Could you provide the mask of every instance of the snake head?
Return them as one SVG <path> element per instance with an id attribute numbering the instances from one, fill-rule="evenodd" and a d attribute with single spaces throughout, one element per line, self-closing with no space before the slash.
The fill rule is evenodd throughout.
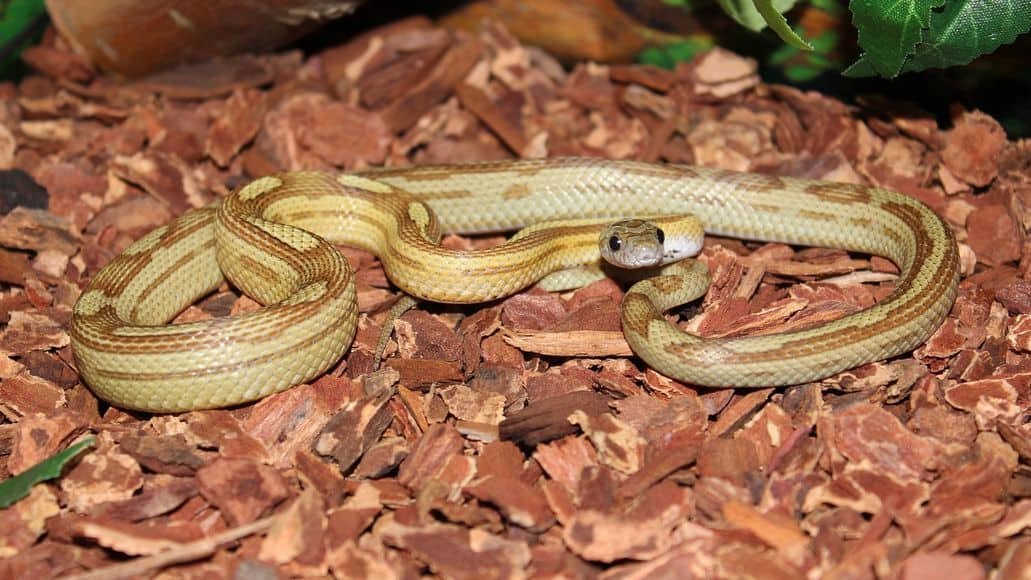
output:
<path id="1" fill-rule="evenodd" d="M 629 219 L 612 223 L 603 230 L 599 239 L 599 247 L 602 257 L 611 264 L 618 267 L 628 269 L 648 268 L 673 263 L 700 252 L 703 234 L 700 223 L 692 216 L 651 220 Z"/>

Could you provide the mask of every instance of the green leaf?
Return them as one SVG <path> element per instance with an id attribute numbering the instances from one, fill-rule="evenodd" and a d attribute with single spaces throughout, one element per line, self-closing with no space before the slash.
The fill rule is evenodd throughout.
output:
<path id="1" fill-rule="evenodd" d="M 813 47 L 800 36 L 793 31 L 780 11 L 775 8 L 772 0 L 754 0 L 755 7 L 765 20 L 770 27 L 784 42 L 801 50 L 812 50 Z"/>
<path id="2" fill-rule="evenodd" d="M 640 62 L 657 66 L 668 69 L 674 69 L 677 63 L 689 61 L 699 54 L 712 48 L 714 44 L 711 38 L 701 37 L 690 37 L 682 41 L 666 44 L 660 47 L 651 47 L 643 50 L 637 57 Z"/>
<path id="3" fill-rule="evenodd" d="M 19 56 L 22 50 L 33 43 L 42 33 L 46 20 L 46 8 L 43 0 L 0 0 L 0 78 L 6 78 L 18 62 Z"/>
<path id="4" fill-rule="evenodd" d="M 903 68 L 903 72 L 919 71 L 929 68 L 967 64 L 979 56 L 993 52 L 1002 45 L 1012 43 L 1018 36 L 1031 31 L 1031 3 L 1027 0 L 948 0 L 943 10 L 932 13 L 929 31 L 924 36 Z"/>
<path id="5" fill-rule="evenodd" d="M 864 54 L 854 63 L 847 68 L 842 73 L 842 75 L 848 77 L 869 77 L 876 76 L 878 73 L 871 63 L 871 59 L 866 55 Z"/>
<path id="6" fill-rule="evenodd" d="M 666 69 L 673 69 L 675 64 L 668 54 L 658 47 L 649 47 L 642 50 L 637 56 L 637 61 L 641 63 L 655 66 Z"/>
<path id="7" fill-rule="evenodd" d="M 947 0 L 852 0 L 849 5 L 853 13 L 853 23 L 857 28 L 859 45 L 865 51 L 864 58 L 869 58 L 871 66 L 882 76 L 893 77 L 898 74 L 906 60 L 922 37 L 921 32 L 929 26 L 932 8 L 939 7 Z"/>
<path id="8" fill-rule="evenodd" d="M 8 507 L 28 495 L 32 487 L 38 483 L 61 476 L 63 466 L 85 449 L 93 444 L 95 440 L 93 437 L 88 437 L 17 475 L 0 482 L 0 509 Z"/>
<path id="9" fill-rule="evenodd" d="M 825 54 L 829 53 L 835 49 L 838 45 L 840 40 L 837 31 L 832 29 L 828 29 L 815 38 L 810 40 L 814 51 L 818 53 Z"/>
<path id="10" fill-rule="evenodd" d="M 768 21 L 756 6 L 757 2 L 753 0 L 717 0 L 722 9 L 732 18 L 741 25 L 755 32 L 759 32 L 768 26 Z M 765 0 L 765 3 L 770 5 L 773 11 L 779 15 L 789 10 L 796 4 L 797 0 Z"/>
<path id="11" fill-rule="evenodd" d="M 807 82 L 819 76 L 823 71 L 815 68 L 797 65 L 791 65 L 784 69 L 785 76 L 793 83 L 799 84 Z"/>
<path id="12" fill-rule="evenodd" d="M 785 63 L 799 54 L 799 50 L 785 44 L 772 51 L 766 59 L 769 64 L 777 66 Z"/>
<path id="13" fill-rule="evenodd" d="M 839 43 L 839 38 L 836 31 L 829 29 L 811 40 L 813 51 L 801 51 L 792 46 L 786 44 L 782 45 L 770 53 L 766 60 L 767 64 L 781 68 L 788 79 L 795 83 L 802 83 L 810 81 L 825 72 L 831 70 L 841 70 L 842 64 L 836 59 L 829 56 Z"/>
<path id="14" fill-rule="evenodd" d="M 689 12 L 703 9 L 712 4 L 713 4 L 713 0 L 662 0 L 662 3 L 671 6 L 677 7 Z"/>
<path id="15" fill-rule="evenodd" d="M 931 10 L 927 27 L 920 31 L 920 39 L 908 52 L 902 65 L 895 71 L 879 59 L 878 51 L 872 51 L 864 44 L 865 53 L 856 62 L 842 73 L 846 76 L 855 77 L 879 75 L 892 78 L 903 72 L 913 72 L 936 67 L 940 68 L 967 64 L 979 56 L 990 53 L 1005 44 L 1013 42 L 1018 36 L 1031 30 L 1031 3 L 1027 0 L 945 0 L 941 10 Z"/>
<path id="16" fill-rule="evenodd" d="M 833 15 L 840 15 L 844 14 L 844 3 L 839 0 L 810 0 L 809 4 L 815 8 Z"/>

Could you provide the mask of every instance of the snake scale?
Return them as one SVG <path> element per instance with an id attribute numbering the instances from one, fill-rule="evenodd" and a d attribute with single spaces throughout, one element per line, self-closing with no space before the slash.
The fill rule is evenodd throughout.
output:
<path id="1" fill-rule="evenodd" d="M 667 322 L 662 311 L 704 292 L 706 282 L 666 274 L 637 283 L 625 295 L 621 311 L 624 334 L 637 356 L 660 373 L 696 385 L 750 387 L 786 385 L 816 380 L 859 365 L 903 353 L 919 345 L 941 324 L 955 299 L 959 275 L 957 245 L 948 226 L 924 204 L 903 194 L 872 187 L 685 166 L 593 159 L 568 158 L 380 169 L 350 174 L 293 172 L 257 179 L 212 206 L 192 211 L 140 239 L 98 272 L 75 304 L 70 334 L 80 373 L 98 396 L 122 408 L 166 412 L 226 406 L 251 401 L 316 377 L 336 362 L 350 347 L 358 317 L 353 276 L 344 258 L 326 241 L 368 249 L 381 258 L 390 281 L 413 296 L 434 301 L 461 303 L 495 300 L 526 287 L 552 271 L 598 259 L 598 220 L 695 214 L 709 233 L 746 239 L 838 248 L 887 257 L 901 269 L 894 291 L 877 305 L 805 330 L 775 335 L 711 339 L 698 339 Z M 166 324 L 177 313 L 224 282 L 224 276 L 267 307 L 246 314 L 183 324 Z M 443 250 L 436 243 L 442 233 L 509 231 L 551 220 L 565 220 L 493 249 L 467 252 Z"/>

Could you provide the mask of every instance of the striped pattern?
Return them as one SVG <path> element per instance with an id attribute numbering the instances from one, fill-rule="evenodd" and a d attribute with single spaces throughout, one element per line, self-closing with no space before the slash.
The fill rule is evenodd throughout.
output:
<path id="1" fill-rule="evenodd" d="M 702 385 L 766 386 L 815 380 L 848 367 L 900 354 L 920 343 L 940 324 L 954 300 L 958 279 L 957 248 L 948 227 L 924 205 L 903 195 L 874 188 L 687 167 L 585 159 L 558 159 L 376 170 L 343 176 L 301 171 L 262 178 L 234 193 L 218 205 L 191 212 L 137 242 L 95 275 L 75 307 L 70 335 L 82 376 L 100 397 L 124 408 L 166 412 L 231 405 L 253 400 L 315 377 L 337 361 L 351 344 L 357 320 L 353 274 L 328 241 L 365 248 L 379 255 L 391 280 L 406 292 L 428 300 L 459 303 L 492 300 L 520 290 L 553 271 L 598 262 L 598 237 L 603 224 L 620 218 L 698 215 L 711 233 L 752 239 L 834 247 L 886 256 L 903 271 L 894 293 L 880 305 L 805 331 L 774 336 L 699 341 L 666 323 L 660 311 L 704 290 L 704 273 L 694 278 L 662 277 L 633 286 L 623 308 L 624 331 L 632 347 L 649 365 L 674 378 Z M 239 316 L 189 324 L 162 326 L 177 313 L 224 281 L 223 275 L 268 307 Z M 550 220 L 567 220 L 531 228 L 503 246 L 475 252 L 449 252 L 436 245 L 441 234 L 512 230 Z"/>

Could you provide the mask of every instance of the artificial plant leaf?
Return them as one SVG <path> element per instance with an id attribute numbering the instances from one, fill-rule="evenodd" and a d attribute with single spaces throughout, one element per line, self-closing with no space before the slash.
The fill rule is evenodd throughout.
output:
<path id="1" fill-rule="evenodd" d="M 967 64 L 979 56 L 993 52 L 1002 45 L 1011 43 L 1020 35 L 1031 31 L 1031 0 L 947 0 L 943 10 L 932 13 L 929 31 L 925 35 L 925 39 L 917 45 L 911 58 L 906 61 L 902 72 L 911 72 L 932 68 Z"/>
<path id="2" fill-rule="evenodd" d="M 1031 30 L 1031 3 L 1027 0 L 946 0 L 941 9 L 931 10 L 928 27 L 920 32 L 920 41 L 913 46 L 899 70 L 889 74 L 880 60 L 864 45 L 865 53 L 856 62 L 842 73 L 846 76 L 857 77 L 878 75 L 893 77 L 902 72 L 912 72 L 933 68 L 967 64 L 979 56 L 990 53 L 1005 44 L 1013 42 L 1018 36 Z"/>
<path id="3" fill-rule="evenodd" d="M 660 47 L 650 47 L 642 51 L 638 56 L 638 61 L 642 63 L 657 66 L 668 69 L 673 69 L 680 62 L 686 62 L 691 60 L 699 54 L 713 48 L 715 44 L 712 38 L 700 36 L 686 37 L 683 41 L 666 44 Z"/>
<path id="4" fill-rule="evenodd" d="M 0 3 L 0 78 L 6 78 L 17 61 L 22 50 L 32 44 L 41 36 L 46 20 L 46 7 L 43 0 L 5 0 Z"/>
<path id="5" fill-rule="evenodd" d="M 864 51 L 863 57 L 876 73 L 886 77 L 894 77 L 900 72 L 907 58 L 922 39 L 921 34 L 929 25 L 933 8 L 941 6 L 946 0 L 852 0 L 849 5 L 853 15 L 853 23 L 857 28 L 859 45 Z M 955 2 L 963 2 L 966 0 L 948 0 Z"/>
<path id="6" fill-rule="evenodd" d="M 782 13 L 778 11 L 774 5 L 774 0 L 754 0 L 754 5 L 770 27 L 784 42 L 801 50 L 812 51 L 813 47 L 790 27 Z"/>
<path id="7" fill-rule="evenodd" d="M 38 483 L 61 476 L 63 466 L 96 441 L 93 437 L 89 437 L 57 453 L 19 474 L 0 482 L 0 509 L 8 507 L 28 495 L 32 487 Z"/>
<path id="8" fill-rule="evenodd" d="M 871 59 L 865 54 L 863 54 L 851 65 L 842 71 L 842 75 L 848 77 L 868 77 L 877 76 L 878 72 L 871 63 Z"/>
<path id="9" fill-rule="evenodd" d="M 717 0 L 723 11 L 744 27 L 756 32 L 763 30 L 768 24 L 767 20 L 756 6 L 756 0 Z M 796 4 L 797 0 L 764 0 L 771 5 L 773 11 L 780 15 L 789 10 Z"/>

